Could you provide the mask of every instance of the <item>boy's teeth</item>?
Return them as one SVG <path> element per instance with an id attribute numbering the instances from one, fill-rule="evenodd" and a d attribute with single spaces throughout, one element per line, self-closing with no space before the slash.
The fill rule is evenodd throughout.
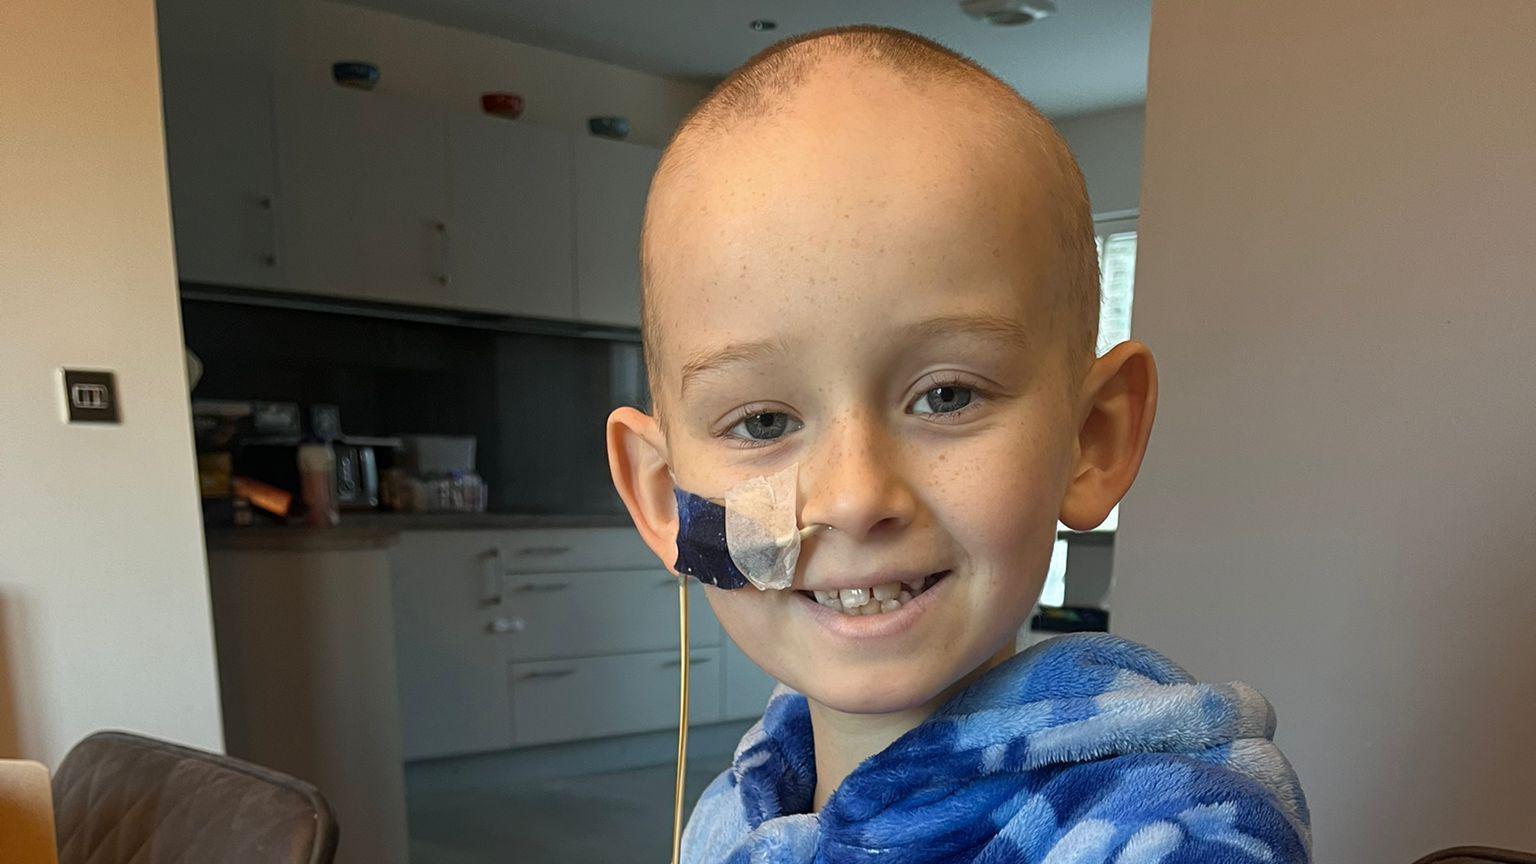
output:
<path id="1" fill-rule="evenodd" d="M 927 577 L 908 582 L 893 581 L 866 588 L 849 588 L 828 591 L 818 590 L 812 592 L 818 603 L 848 615 L 858 616 L 878 614 L 895 611 L 926 589 Z"/>

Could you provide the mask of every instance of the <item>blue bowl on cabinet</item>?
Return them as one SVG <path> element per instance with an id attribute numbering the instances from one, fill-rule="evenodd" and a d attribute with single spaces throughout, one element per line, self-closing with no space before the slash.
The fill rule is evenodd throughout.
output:
<path id="1" fill-rule="evenodd" d="M 365 90 L 372 90 L 378 82 L 380 75 L 378 67 L 370 63 L 358 61 L 335 62 L 332 67 L 333 79 L 340 85 Z"/>
<path id="2" fill-rule="evenodd" d="M 589 118 L 588 124 L 590 133 L 596 136 L 618 139 L 624 139 L 629 132 L 629 124 L 627 118 L 619 116 L 595 116 Z"/>

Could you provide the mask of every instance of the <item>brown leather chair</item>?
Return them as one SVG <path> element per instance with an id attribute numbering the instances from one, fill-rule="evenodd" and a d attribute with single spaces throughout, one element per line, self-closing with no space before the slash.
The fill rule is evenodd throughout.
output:
<path id="1" fill-rule="evenodd" d="M 53 788 L 60 864 L 187 864 L 206 861 L 222 864 L 330 864 L 337 846 L 337 827 L 327 802 L 312 785 L 243 761 L 127 733 L 107 731 L 91 735 L 71 749 L 54 777 Z"/>
<path id="2" fill-rule="evenodd" d="M 1474 846 L 1462 846 L 1440 850 L 1418 860 L 1415 864 L 1536 864 L 1536 855 L 1511 850 Z"/>

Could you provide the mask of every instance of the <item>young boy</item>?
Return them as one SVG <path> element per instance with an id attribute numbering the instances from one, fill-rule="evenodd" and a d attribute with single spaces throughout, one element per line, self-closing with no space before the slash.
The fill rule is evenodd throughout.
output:
<path id="1" fill-rule="evenodd" d="M 735 643 L 781 684 L 725 772 L 703 793 L 684 832 L 683 861 L 714 862 L 1306 862 L 1309 856 L 1308 811 L 1292 770 L 1272 743 L 1273 711 L 1246 684 L 1200 685 L 1156 652 L 1109 635 L 1062 637 L 1015 656 L 1014 639 L 1041 592 L 1058 520 L 1077 530 L 1097 526 L 1132 485 L 1149 439 L 1156 401 L 1156 371 L 1148 348 L 1131 340 L 1095 359 L 1098 305 L 1096 249 L 1083 179 L 1063 140 L 1031 105 L 971 61 L 906 31 L 863 26 L 820 31 L 773 45 L 728 77 L 684 120 L 668 147 L 650 190 L 642 244 L 645 341 L 654 412 L 615 410 L 606 431 L 613 478 L 641 534 L 661 560 L 678 572 L 681 490 L 711 501 L 755 477 L 790 476 L 796 526 L 809 526 L 788 590 L 706 588 L 709 603 Z M 689 568 L 709 586 L 731 583 Z"/>

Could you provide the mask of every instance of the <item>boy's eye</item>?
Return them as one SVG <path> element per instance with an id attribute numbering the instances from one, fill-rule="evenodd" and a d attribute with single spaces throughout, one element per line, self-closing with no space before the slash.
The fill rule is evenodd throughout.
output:
<path id="1" fill-rule="evenodd" d="M 944 414 L 959 411 L 971 403 L 974 394 L 970 388 L 955 386 L 943 386 L 930 389 L 916 399 L 911 408 L 913 414 Z"/>
<path id="2" fill-rule="evenodd" d="M 790 430 L 793 422 L 787 412 L 754 412 L 746 416 L 730 429 L 730 433 L 733 437 L 762 441 L 767 441 L 777 439 Z"/>

